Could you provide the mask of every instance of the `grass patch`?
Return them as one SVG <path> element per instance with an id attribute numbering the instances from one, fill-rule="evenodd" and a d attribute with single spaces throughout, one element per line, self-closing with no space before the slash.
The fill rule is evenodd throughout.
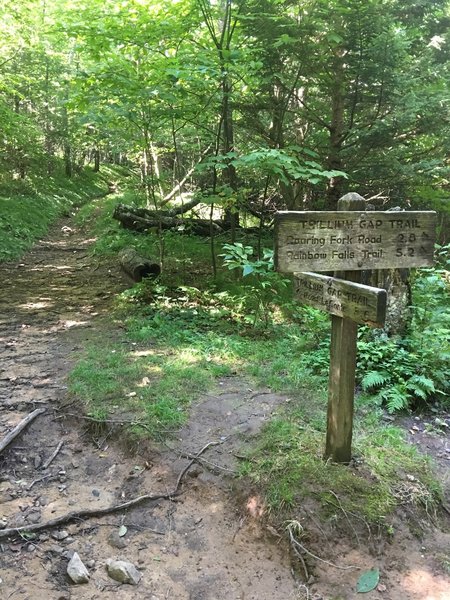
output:
<path id="1" fill-rule="evenodd" d="M 201 357 L 185 353 L 182 349 L 177 351 L 143 348 L 131 342 L 126 350 L 122 345 L 114 345 L 103 347 L 100 353 L 97 347 L 90 348 L 83 359 L 79 361 L 69 376 L 69 393 L 83 401 L 88 415 L 99 420 L 106 420 L 114 418 L 141 422 L 147 433 L 156 437 L 181 426 L 186 416 L 184 408 L 195 397 L 210 386 L 213 375 L 211 370 L 205 364 L 203 369 L 196 368 Z"/>
<path id="2" fill-rule="evenodd" d="M 323 461 L 325 439 L 323 427 L 317 428 L 317 418 L 325 423 L 326 416 L 323 408 L 309 409 L 318 400 L 310 395 L 307 405 L 281 414 L 264 428 L 255 447 L 249 452 L 248 459 L 242 466 L 241 474 L 248 477 L 257 484 L 264 494 L 269 508 L 279 519 L 292 518 L 292 511 L 299 511 L 308 499 L 313 497 L 316 501 L 319 520 L 325 521 L 345 521 L 349 514 L 355 523 L 381 526 L 388 532 L 390 528 L 390 517 L 400 504 L 433 513 L 440 499 L 441 489 L 433 476 L 430 461 L 406 441 L 403 431 L 391 425 L 374 424 L 371 417 L 368 421 L 361 411 L 357 412 L 354 440 L 355 462 L 351 467 Z M 311 418 L 311 411 L 316 414 Z"/>

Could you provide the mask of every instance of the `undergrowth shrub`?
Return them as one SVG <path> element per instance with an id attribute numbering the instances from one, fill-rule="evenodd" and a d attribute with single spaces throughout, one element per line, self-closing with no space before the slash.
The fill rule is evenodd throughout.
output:
<path id="1" fill-rule="evenodd" d="M 244 321 L 255 327 L 260 326 L 264 329 L 268 327 L 272 317 L 274 305 L 282 303 L 285 292 L 290 283 L 289 279 L 274 271 L 273 250 L 265 248 L 262 251 L 262 256 L 258 258 L 252 246 L 245 246 L 239 242 L 232 244 L 225 244 L 223 248 L 225 253 L 220 255 L 223 259 L 224 266 L 230 270 L 242 271 L 242 282 L 240 295 Z"/>
<path id="2" fill-rule="evenodd" d="M 447 270 L 449 247 L 439 249 L 438 255 L 440 259 L 436 267 L 417 271 L 412 282 L 412 319 L 407 333 L 402 339 L 390 338 L 383 332 L 361 328 L 358 345 L 358 378 L 363 390 L 375 394 L 377 399 L 384 404 L 389 412 L 410 409 L 438 400 L 449 405 L 450 381 L 450 331 L 449 274 Z"/>

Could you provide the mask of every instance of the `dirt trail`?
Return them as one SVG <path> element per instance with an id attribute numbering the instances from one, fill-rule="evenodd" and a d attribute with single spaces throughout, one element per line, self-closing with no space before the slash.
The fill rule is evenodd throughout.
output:
<path id="1" fill-rule="evenodd" d="M 137 496 L 173 490 L 177 476 L 188 460 L 179 458 L 178 451 L 169 452 L 164 459 L 149 455 L 129 458 L 107 441 L 94 440 L 77 425 L 61 418 L 59 407 L 65 396 L 65 378 L 79 350 L 94 337 L 108 335 L 107 319 L 113 294 L 129 285 L 114 264 L 110 270 L 88 255 L 90 242 L 82 234 L 61 223 L 17 264 L 1 265 L 0 376 L 0 440 L 24 416 L 38 406 L 48 408 L 0 457 L 0 518 L 7 527 L 42 522 L 74 510 L 117 504 Z M 98 598 L 194 599 L 198 600 L 295 598 L 295 586 L 288 559 L 278 545 L 267 541 L 267 532 L 241 512 L 222 475 L 236 466 L 231 456 L 232 444 L 216 446 L 203 457 L 216 465 L 209 470 L 194 467 L 184 481 L 184 494 L 174 501 L 161 500 L 129 511 L 64 527 L 62 535 L 52 530 L 12 544 L 3 540 L 0 550 L 0 597 L 27 600 L 67 598 L 91 599 Z M 222 380 L 218 393 L 228 416 L 214 414 L 215 395 L 204 398 L 205 409 L 195 423 L 195 431 L 185 427 L 175 442 L 181 452 L 194 454 L 208 441 L 221 441 L 245 429 L 256 430 L 281 398 L 262 391 L 263 402 L 244 382 Z M 134 563 L 143 573 L 138 588 L 117 584 L 105 574 L 105 561 L 109 558 L 120 558 Z M 91 582 L 82 586 L 69 585 L 65 571 L 71 551 L 77 551 L 91 572 Z M 47 470 L 41 468 L 61 440 L 64 446 Z M 117 536 L 121 524 L 129 529 L 123 539 Z M 239 415 L 231 410 L 239 403 L 244 407 Z"/>
<path id="2" fill-rule="evenodd" d="M 114 294 L 129 285 L 117 267 L 101 263 L 89 256 L 90 239 L 61 223 L 17 264 L 0 265 L 2 284 L 0 291 L 0 439 L 35 407 L 46 407 L 46 414 L 37 418 L 0 458 L 0 528 L 43 522 L 74 510 L 115 505 L 143 494 L 165 493 L 174 488 L 178 475 L 189 460 L 185 456 L 195 453 L 209 442 L 222 442 L 205 452 L 201 466 L 194 466 L 184 480 L 182 495 L 172 500 L 162 500 L 101 518 L 94 518 L 42 533 L 33 539 L 0 540 L 0 598 L 18 600 L 98 599 L 195 600 L 350 600 L 361 595 L 354 592 L 355 571 L 339 571 L 319 562 L 315 566 L 315 582 L 308 590 L 294 577 L 285 544 L 258 517 L 261 510 L 258 496 L 235 489 L 230 473 L 236 469 L 238 448 L 260 430 L 261 425 L 286 398 L 264 389 L 256 390 L 239 378 L 223 378 L 213 392 L 200 398 L 192 408 L 191 419 L 162 454 L 143 449 L 139 456 L 129 458 L 107 439 L 85 432 L 79 423 L 64 419 L 60 408 L 66 397 L 65 378 L 78 354 L 90 340 L 117 335 L 108 320 Z M 428 558 L 428 549 L 400 528 L 391 546 L 382 549 L 377 561 L 383 570 L 383 589 L 366 594 L 367 600 L 447 600 L 448 580 Z M 310 534 L 307 546 L 337 562 L 371 568 L 375 559 L 366 547 L 353 545 L 338 536 L 322 541 Z M 118 584 L 108 577 L 104 566 L 108 558 L 119 558 L 134 563 L 143 575 L 138 587 Z M 72 552 L 76 550 L 92 574 L 88 585 L 70 585 L 65 571 Z M 430 543 L 436 545 L 435 557 L 442 544 L 448 544 L 449 535 L 432 536 Z M 64 446 L 47 469 L 41 468 L 61 440 Z M 122 524 L 128 529 L 124 538 L 117 535 Z"/>

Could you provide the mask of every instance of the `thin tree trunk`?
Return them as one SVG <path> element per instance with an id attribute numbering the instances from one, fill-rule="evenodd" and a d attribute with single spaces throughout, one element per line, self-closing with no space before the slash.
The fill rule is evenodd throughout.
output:
<path id="1" fill-rule="evenodd" d="M 342 170 L 343 165 L 342 156 L 342 145 L 344 137 L 344 112 L 345 90 L 344 67 L 344 54 L 341 48 L 335 50 L 332 70 L 334 75 L 334 78 L 331 89 L 331 119 L 327 165 L 328 170 Z M 332 210 L 336 210 L 337 203 L 343 192 L 343 182 L 342 177 L 332 177 L 330 180 L 327 193 L 327 201 L 328 207 Z"/>

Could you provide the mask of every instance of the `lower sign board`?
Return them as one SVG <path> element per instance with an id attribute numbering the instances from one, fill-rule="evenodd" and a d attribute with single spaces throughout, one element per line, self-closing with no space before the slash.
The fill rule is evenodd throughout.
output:
<path id="1" fill-rule="evenodd" d="M 317 273 L 294 273 L 295 298 L 304 303 L 338 316 L 348 318 L 358 323 L 363 323 L 372 327 L 383 327 L 385 319 L 387 294 L 385 290 L 318 274 Z"/>
<path id="2" fill-rule="evenodd" d="M 436 213 L 432 211 L 368 212 L 334 211 L 315 212 L 283 211 L 276 214 L 276 237 L 275 260 L 276 269 L 281 272 L 353 270 L 420 267 L 432 265 L 433 261 L 436 221 Z"/>

